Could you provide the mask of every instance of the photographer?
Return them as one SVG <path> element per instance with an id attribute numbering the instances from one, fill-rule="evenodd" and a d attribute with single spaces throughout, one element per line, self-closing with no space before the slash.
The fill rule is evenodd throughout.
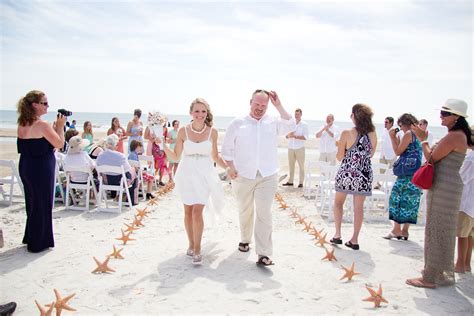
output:
<path id="1" fill-rule="evenodd" d="M 54 246 L 54 239 L 52 225 L 52 213 L 55 182 L 55 163 L 54 148 L 62 148 L 64 144 L 64 126 L 67 118 L 59 113 L 53 127 L 48 123 L 40 118 L 47 113 L 49 105 L 46 95 L 42 91 L 33 90 L 20 99 L 17 106 L 18 117 L 17 142 L 18 151 L 20 155 L 19 168 L 20 177 L 24 185 L 25 201 L 27 216 L 25 234 L 23 240 L 29 252 L 39 252 Z"/>

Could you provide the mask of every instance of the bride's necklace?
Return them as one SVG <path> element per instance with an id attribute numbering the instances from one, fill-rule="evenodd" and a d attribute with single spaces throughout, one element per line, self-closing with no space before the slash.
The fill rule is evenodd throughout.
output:
<path id="1" fill-rule="evenodd" d="M 194 133 L 198 134 L 202 134 L 206 129 L 206 125 L 204 123 L 204 127 L 199 131 L 198 131 L 194 129 L 192 124 L 190 124 L 190 128 Z"/>

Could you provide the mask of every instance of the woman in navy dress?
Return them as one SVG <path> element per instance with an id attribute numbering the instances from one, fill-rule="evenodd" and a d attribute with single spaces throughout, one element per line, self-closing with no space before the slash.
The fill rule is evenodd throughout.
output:
<path id="1" fill-rule="evenodd" d="M 25 233 L 23 240 L 29 252 L 39 252 L 54 246 L 54 241 L 52 223 L 52 214 L 54 194 L 55 166 L 54 148 L 62 148 L 64 144 L 64 126 L 67 118 L 59 114 L 54 127 L 40 117 L 47 113 L 48 103 L 46 95 L 42 91 L 33 90 L 20 99 L 17 106 L 18 116 L 18 131 L 17 147 L 20 154 L 19 169 L 20 177 L 24 185 L 25 199 L 25 206 L 27 215 Z"/>

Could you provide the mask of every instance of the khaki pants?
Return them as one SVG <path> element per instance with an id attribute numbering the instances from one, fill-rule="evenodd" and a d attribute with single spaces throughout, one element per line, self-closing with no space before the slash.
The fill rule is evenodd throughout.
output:
<path id="1" fill-rule="evenodd" d="M 288 149 L 289 169 L 289 178 L 288 183 L 293 183 L 294 178 L 295 164 L 296 160 L 298 162 L 299 172 L 299 184 L 303 185 L 304 181 L 304 174 L 305 152 L 305 148 L 303 147 L 299 149 Z"/>
<path id="2" fill-rule="evenodd" d="M 259 172 L 255 180 L 239 177 L 232 181 L 233 190 L 237 200 L 237 204 L 239 211 L 239 216 L 241 236 L 241 242 L 246 243 L 250 243 L 252 239 L 252 234 L 255 233 L 255 250 L 258 255 L 267 256 L 272 255 L 273 248 L 272 239 L 272 217 L 271 208 L 274 197 L 277 190 L 277 174 L 266 177 L 262 177 Z M 256 218 L 254 221 L 254 214 L 256 214 Z"/>
<path id="3" fill-rule="evenodd" d="M 321 152 L 320 154 L 319 161 L 329 162 L 331 165 L 335 165 L 336 163 L 336 152 L 327 153 L 323 153 Z"/>

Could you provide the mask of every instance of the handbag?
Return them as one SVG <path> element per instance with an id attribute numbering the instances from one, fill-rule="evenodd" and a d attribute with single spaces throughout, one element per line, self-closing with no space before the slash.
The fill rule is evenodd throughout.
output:
<path id="1" fill-rule="evenodd" d="M 412 141 L 409 145 L 406 150 L 396 161 L 393 166 L 393 171 L 394 175 L 399 176 L 411 176 L 420 168 L 421 164 L 421 153 L 415 144 L 416 139 L 414 135 L 412 135 Z"/>
<path id="2" fill-rule="evenodd" d="M 412 183 L 416 186 L 422 189 L 429 189 L 432 187 L 434 174 L 434 167 L 430 156 L 430 159 L 422 166 L 415 172 L 411 180 Z"/>

